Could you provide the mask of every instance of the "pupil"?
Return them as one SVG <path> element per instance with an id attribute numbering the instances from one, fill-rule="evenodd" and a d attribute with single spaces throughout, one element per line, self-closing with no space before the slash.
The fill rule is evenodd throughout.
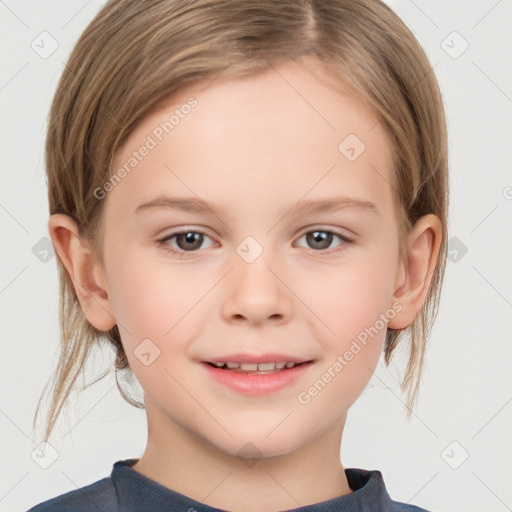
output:
<path id="1" fill-rule="evenodd" d="M 331 243 L 332 239 L 332 234 L 328 232 L 322 231 L 315 231 L 307 235 L 308 239 L 308 243 L 310 243 L 314 248 L 314 244 L 320 243 L 320 246 L 315 247 L 319 249 L 324 249 L 329 247 Z"/>
<path id="2" fill-rule="evenodd" d="M 192 250 L 200 248 L 202 243 L 202 233 L 189 232 L 188 233 L 184 233 L 177 235 L 176 240 L 179 247 L 183 250 Z"/>

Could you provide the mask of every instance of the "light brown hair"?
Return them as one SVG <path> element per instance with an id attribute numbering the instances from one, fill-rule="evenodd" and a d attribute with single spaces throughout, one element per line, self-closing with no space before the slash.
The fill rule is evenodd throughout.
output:
<path id="1" fill-rule="evenodd" d="M 63 213 L 76 220 L 81 238 L 89 244 L 96 260 L 103 263 L 102 210 L 104 203 L 92 193 L 114 174 L 114 159 L 119 148 L 142 119 L 180 89 L 197 81 L 218 76 L 233 77 L 253 75 L 286 61 L 312 56 L 322 61 L 336 78 L 375 113 L 392 143 L 394 162 L 393 186 L 396 211 L 400 228 L 400 258 L 405 257 L 405 237 L 420 216 L 432 213 L 438 216 L 442 225 L 442 245 L 424 305 L 412 324 L 405 330 L 388 329 L 385 342 L 385 362 L 388 366 L 393 353 L 404 336 L 409 333 L 409 359 L 401 387 L 407 394 L 408 418 L 416 398 L 427 340 L 437 312 L 446 262 L 448 195 L 448 164 L 446 123 L 441 93 L 427 57 L 413 34 L 393 11 L 380 0 L 163 0 L 157 1 L 111 0 L 105 4 L 77 41 L 59 82 L 50 111 L 45 152 L 50 214 Z M 78 301 L 72 281 L 61 260 L 57 257 L 60 285 L 60 304 L 59 317 L 61 333 L 60 358 L 53 378 L 51 402 L 44 435 L 47 441 L 94 344 L 107 343 L 115 352 L 116 383 L 124 399 L 136 407 L 145 407 L 120 386 L 117 372 L 131 372 L 117 326 L 106 332 L 99 331 L 89 323 Z M 34 426 L 41 403 L 41 396 L 35 413 Z"/>

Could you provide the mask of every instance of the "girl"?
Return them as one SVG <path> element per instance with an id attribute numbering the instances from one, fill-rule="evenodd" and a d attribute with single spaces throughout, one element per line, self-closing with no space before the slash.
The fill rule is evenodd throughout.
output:
<path id="1" fill-rule="evenodd" d="M 340 445 L 348 411 L 367 385 L 383 351 L 387 365 L 399 344 L 409 343 L 410 357 L 401 389 L 407 392 L 409 417 L 417 394 L 427 336 L 437 312 L 446 259 L 448 193 L 446 127 L 441 95 L 424 51 L 395 13 L 379 0 L 261 0 L 165 0 L 144 2 L 109 0 L 81 36 L 62 75 L 50 113 L 46 150 L 50 211 L 49 232 L 58 256 L 61 284 L 62 353 L 57 370 L 45 438 L 48 443 L 59 414 L 95 343 L 108 343 L 115 352 L 116 381 L 124 399 L 146 411 L 149 437 L 143 456 L 115 462 L 111 476 L 33 507 L 31 511 L 136 511 L 213 510 L 252 511 L 424 510 L 391 500 L 380 471 L 342 467 Z M 144 404 L 136 402 L 117 382 L 117 372 L 135 376 L 144 391 Z"/>

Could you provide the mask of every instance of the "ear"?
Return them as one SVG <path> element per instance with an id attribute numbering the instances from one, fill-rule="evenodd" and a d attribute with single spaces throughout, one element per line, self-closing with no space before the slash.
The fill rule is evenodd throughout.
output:
<path id="1" fill-rule="evenodd" d="M 394 302 L 399 302 L 402 306 L 402 310 L 396 314 L 394 318 L 389 321 L 388 326 L 393 329 L 403 329 L 409 326 L 423 306 L 432 278 L 434 269 L 438 260 L 442 239 L 442 226 L 438 217 L 432 213 L 420 218 L 407 238 L 407 254 L 406 261 L 401 262 L 395 283 Z"/>
<path id="2" fill-rule="evenodd" d="M 111 329 L 116 323 L 109 298 L 104 269 L 99 262 L 95 262 L 88 246 L 79 236 L 77 225 L 71 217 L 63 214 L 55 214 L 50 216 L 48 223 L 48 229 L 54 248 L 72 280 L 80 304 L 89 322 L 97 329 L 103 331 Z"/>

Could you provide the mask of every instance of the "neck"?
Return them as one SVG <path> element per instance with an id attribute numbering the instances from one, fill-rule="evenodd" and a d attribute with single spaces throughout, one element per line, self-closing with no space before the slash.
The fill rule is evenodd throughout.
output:
<path id="1" fill-rule="evenodd" d="M 138 472 L 173 490 L 212 507 L 231 511 L 266 512 L 297 508 L 335 498 L 353 492 L 350 488 L 339 456 L 342 436 L 346 415 L 341 418 L 330 431 L 318 437 L 310 443 L 290 453 L 277 456 L 260 456 L 251 460 L 225 451 L 183 429 L 165 415 L 150 423 L 149 418 L 156 416 L 148 414 L 148 441 L 144 454 L 132 468 Z"/>

